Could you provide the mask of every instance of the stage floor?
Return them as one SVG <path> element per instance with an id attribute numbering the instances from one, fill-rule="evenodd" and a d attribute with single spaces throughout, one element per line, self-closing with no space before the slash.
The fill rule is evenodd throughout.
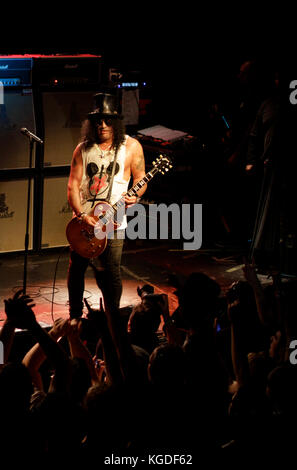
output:
<path id="1" fill-rule="evenodd" d="M 171 312 L 177 307 L 177 299 L 173 292 L 176 289 L 168 284 L 168 274 L 174 273 L 183 278 L 195 271 L 201 271 L 213 278 L 220 284 L 223 292 L 230 286 L 232 282 L 244 278 L 242 270 L 242 252 L 235 248 L 229 247 L 228 250 L 217 248 L 202 248 L 196 251 L 184 251 L 172 242 L 148 241 L 125 241 L 122 262 L 123 292 L 121 302 L 121 307 L 137 304 L 140 300 L 137 294 L 137 287 L 147 283 L 153 285 L 156 293 L 167 293 L 169 297 L 169 306 Z M 33 298 L 36 305 L 34 309 L 38 321 L 46 326 L 51 326 L 56 318 L 68 318 L 68 306 L 67 275 L 69 255 L 69 247 L 49 250 L 36 254 L 29 254 L 28 258 L 27 279 L 27 293 Z M 24 258 L 22 254 L 5 254 L 0 257 L 0 327 L 5 318 L 4 307 L 4 300 L 13 296 L 14 292 L 23 286 L 23 272 Z M 85 296 L 94 308 L 98 307 L 101 293 L 96 284 L 92 269 L 88 268 L 86 273 L 85 284 Z M 261 276 L 261 282 L 269 282 L 266 276 Z"/>

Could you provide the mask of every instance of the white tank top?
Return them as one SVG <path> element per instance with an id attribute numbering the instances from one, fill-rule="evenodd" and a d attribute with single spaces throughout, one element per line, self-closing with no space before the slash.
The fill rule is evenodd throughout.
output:
<path id="1" fill-rule="evenodd" d="M 83 211 L 89 213 L 99 201 L 106 200 L 108 195 L 110 185 L 111 173 L 115 154 L 114 149 L 103 151 L 98 144 L 95 144 L 88 149 L 81 148 L 83 164 L 83 174 L 80 189 L 81 202 Z M 126 154 L 126 149 L 127 135 L 124 142 L 119 146 L 110 201 L 108 201 L 112 204 L 116 203 L 128 189 L 129 180 L 124 180 L 124 174 Z M 118 229 L 124 229 L 127 225 L 126 216 Z"/>

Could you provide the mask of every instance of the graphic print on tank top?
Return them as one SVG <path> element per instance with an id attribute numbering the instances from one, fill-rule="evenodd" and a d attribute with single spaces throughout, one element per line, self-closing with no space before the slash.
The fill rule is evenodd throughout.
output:
<path id="1" fill-rule="evenodd" d="M 108 165 L 103 163 L 98 165 L 94 162 L 89 162 L 86 168 L 86 172 L 88 177 L 88 191 L 89 195 L 88 202 L 94 203 L 99 200 L 106 199 L 107 197 L 111 182 L 111 176 L 114 163 L 112 160 Z M 114 176 L 118 174 L 119 170 L 119 164 L 120 163 L 116 162 Z"/>

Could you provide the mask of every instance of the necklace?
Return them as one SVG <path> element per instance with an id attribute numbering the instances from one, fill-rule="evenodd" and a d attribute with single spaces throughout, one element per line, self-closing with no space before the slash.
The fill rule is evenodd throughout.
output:
<path id="1" fill-rule="evenodd" d="M 109 157 L 109 159 L 112 152 L 112 144 L 105 148 L 100 147 L 99 143 L 98 145 L 97 143 L 97 148 L 99 153 L 99 157 L 102 159 L 107 157 L 108 155 Z"/>
<path id="2" fill-rule="evenodd" d="M 98 144 L 98 146 L 100 149 L 101 150 L 105 152 L 106 151 L 107 151 L 111 150 L 112 144 L 113 143 L 109 144 L 106 145 L 108 146 L 105 146 L 106 144 L 102 143 L 104 144 Z"/>

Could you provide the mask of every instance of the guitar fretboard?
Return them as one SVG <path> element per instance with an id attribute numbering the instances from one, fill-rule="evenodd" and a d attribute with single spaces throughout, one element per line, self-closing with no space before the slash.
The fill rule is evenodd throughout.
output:
<path id="1" fill-rule="evenodd" d="M 100 217 L 99 217 L 104 224 L 106 224 L 112 220 L 113 220 L 117 211 L 125 205 L 125 198 L 123 195 L 119 200 L 108 209 L 105 214 Z M 127 192 L 127 196 L 132 197 L 130 196 L 137 195 L 139 190 L 153 178 L 158 171 L 158 168 L 154 168 L 150 171 L 138 182 Z"/>

